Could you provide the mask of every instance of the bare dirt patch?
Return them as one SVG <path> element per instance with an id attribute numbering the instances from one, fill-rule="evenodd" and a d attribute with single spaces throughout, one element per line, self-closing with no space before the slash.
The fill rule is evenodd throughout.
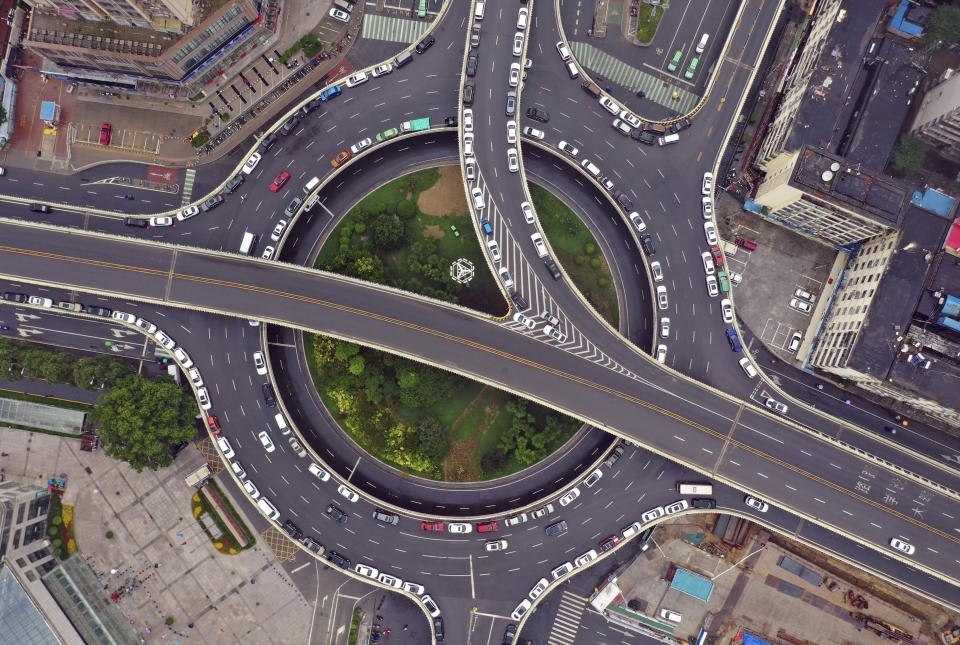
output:
<path id="1" fill-rule="evenodd" d="M 424 227 L 423 233 L 424 237 L 432 237 L 438 239 L 442 238 L 445 234 L 442 230 L 439 225 L 429 225 Z"/>
<path id="2" fill-rule="evenodd" d="M 478 395 L 464 410 L 460 416 L 451 427 L 447 454 L 443 463 L 444 481 L 478 481 L 481 474 L 476 466 L 475 456 L 477 445 L 482 434 L 482 430 L 498 412 L 498 407 L 490 405 L 487 395 L 489 388 L 485 388 Z M 466 439 L 457 439 L 461 424 L 473 417 L 479 405 L 483 407 L 483 415 L 473 435 Z"/>
<path id="3" fill-rule="evenodd" d="M 440 216 L 455 212 L 463 214 L 468 212 L 461 174 L 458 166 L 444 166 L 439 168 L 439 179 L 431 188 L 420 193 L 417 205 L 421 212 L 427 215 Z"/>

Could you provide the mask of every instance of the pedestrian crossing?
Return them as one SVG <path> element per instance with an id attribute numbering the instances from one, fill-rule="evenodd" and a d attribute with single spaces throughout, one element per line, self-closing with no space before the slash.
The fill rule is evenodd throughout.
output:
<path id="1" fill-rule="evenodd" d="M 412 20 L 374 14 L 364 14 L 361 36 L 364 38 L 400 42 L 409 44 L 419 40 L 429 29 L 432 23 L 427 21 Z"/>
<path id="2" fill-rule="evenodd" d="M 643 90 L 646 99 L 669 108 L 679 114 L 688 114 L 699 102 L 701 97 L 677 85 L 667 82 L 652 74 L 632 66 L 608 54 L 588 43 L 583 42 L 569 41 L 570 48 L 580 65 L 594 73 L 594 78 L 605 89 L 607 80 L 634 93 Z M 678 98 L 674 98 L 674 92 L 678 93 Z M 598 75 L 605 80 L 600 81 Z"/>
<path id="3" fill-rule="evenodd" d="M 586 604 L 583 597 L 565 590 L 561 598 L 556 616 L 547 641 L 547 645 L 574 645 L 577 641 L 576 636 Z"/>
<path id="4" fill-rule="evenodd" d="M 190 204 L 192 200 L 192 192 L 194 181 L 195 183 L 196 170 L 192 169 L 187 169 L 184 177 L 182 198 L 181 203 L 182 206 L 186 206 Z"/>

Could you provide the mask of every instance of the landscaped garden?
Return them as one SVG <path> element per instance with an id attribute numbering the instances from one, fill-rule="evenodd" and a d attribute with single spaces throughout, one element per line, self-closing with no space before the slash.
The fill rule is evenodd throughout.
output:
<path id="1" fill-rule="evenodd" d="M 432 366 L 324 336 L 305 334 L 304 341 L 313 380 L 323 401 L 345 431 L 376 458 L 411 475 L 450 481 L 472 481 L 499 477 L 526 468 L 553 453 L 575 434 L 581 423 L 535 403 Z M 316 260 L 317 267 L 456 303 L 497 316 L 508 310 L 501 291 L 490 271 L 470 220 L 459 168 L 446 167 L 417 172 L 390 182 L 361 200 L 334 230 Z M 534 185 L 531 194 L 545 233 L 569 276 L 597 310 L 615 326 L 619 315 L 608 269 L 590 232 L 561 201 Z M 477 272 L 473 280 L 462 287 L 450 278 L 449 265 L 461 257 L 472 262 Z"/>
<path id="2" fill-rule="evenodd" d="M 217 550 L 224 554 L 236 554 L 245 549 L 251 548 L 255 543 L 254 535 L 240 517 L 229 500 L 215 481 L 209 480 L 204 488 L 196 492 L 192 499 L 192 514 Z"/>

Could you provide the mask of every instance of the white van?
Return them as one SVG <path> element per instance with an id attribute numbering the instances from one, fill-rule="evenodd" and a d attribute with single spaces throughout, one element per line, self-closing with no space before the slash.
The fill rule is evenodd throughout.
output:
<path id="1" fill-rule="evenodd" d="M 474 19 L 478 21 L 483 19 L 484 12 L 485 6 L 485 2 L 481 1 L 477 1 L 475 7 Z"/>
<path id="2" fill-rule="evenodd" d="M 575 63 L 571 61 L 566 63 L 568 74 L 571 79 L 579 78 L 579 72 Z"/>
<path id="3" fill-rule="evenodd" d="M 663 146 L 675 143 L 679 141 L 679 134 L 670 134 L 665 136 L 658 138 L 658 145 Z"/>
<path id="4" fill-rule="evenodd" d="M 279 518 L 280 514 L 274 505 L 265 497 L 261 496 L 257 503 L 258 509 L 271 520 L 276 520 Z"/>
<path id="5" fill-rule="evenodd" d="M 320 181 L 318 177 L 314 177 L 309 180 L 307 184 L 304 186 L 303 191 L 304 195 L 308 195 L 319 185 Z"/>
<path id="6" fill-rule="evenodd" d="M 281 434 L 286 435 L 290 433 L 290 429 L 281 413 L 277 413 L 275 416 L 275 420 L 279 430 L 280 430 Z"/>
<path id="7" fill-rule="evenodd" d="M 602 176 L 602 175 L 598 167 L 592 163 L 589 159 L 583 159 L 580 165 L 592 175 L 599 180 Z"/>
<path id="8" fill-rule="evenodd" d="M 709 39 L 709 34 L 704 33 L 701 38 L 696 48 L 696 53 L 701 54 L 704 52 Z"/>

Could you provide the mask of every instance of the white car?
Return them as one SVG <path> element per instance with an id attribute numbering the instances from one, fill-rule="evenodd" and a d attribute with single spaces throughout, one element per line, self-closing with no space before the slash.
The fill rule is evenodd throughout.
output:
<path id="1" fill-rule="evenodd" d="M 277 242 L 279 241 L 282 235 L 287 224 L 287 220 L 279 220 L 272 232 L 270 236 L 272 241 Z"/>
<path id="2" fill-rule="evenodd" d="M 556 43 L 556 48 L 561 58 L 564 62 L 569 61 L 571 57 L 569 50 L 563 41 L 561 41 Z"/>
<path id="3" fill-rule="evenodd" d="M 129 324 L 134 324 L 138 318 L 132 314 L 130 314 L 125 312 L 117 311 L 112 312 L 112 318 Z"/>
<path id="4" fill-rule="evenodd" d="M 602 96 L 599 100 L 600 105 L 613 115 L 617 116 L 624 110 L 619 105 L 607 96 Z"/>
<path id="5" fill-rule="evenodd" d="M 788 347 L 788 351 L 794 353 L 798 350 L 802 340 L 802 336 L 801 332 L 797 331 L 793 335 L 790 342 Z"/>
<path id="6" fill-rule="evenodd" d="M 531 606 L 531 601 L 528 599 L 523 599 L 519 605 L 515 609 L 511 614 L 511 618 L 515 621 L 519 621 L 529 610 Z"/>
<path id="7" fill-rule="evenodd" d="M 408 592 L 417 596 L 423 596 L 425 591 L 425 587 L 417 583 L 411 582 L 404 582 L 402 588 L 403 590 Z"/>
<path id="8" fill-rule="evenodd" d="M 528 202 L 524 201 L 526 202 L 522 202 L 520 206 L 525 222 L 529 224 L 533 224 L 535 220 L 532 205 Z"/>
<path id="9" fill-rule="evenodd" d="M 190 206 L 176 213 L 176 219 L 182 222 L 199 214 L 200 210 L 198 206 Z M 259 161 L 260 154 L 256 154 L 253 156 L 257 157 L 257 161 Z M 246 172 L 246 164 L 244 167 L 244 172 Z"/>
<path id="10" fill-rule="evenodd" d="M 538 129 L 528 126 L 523 128 L 523 135 L 539 140 L 543 140 L 545 137 L 545 133 Z"/>
<path id="11" fill-rule="evenodd" d="M 708 196 L 702 197 L 702 213 L 705 220 L 711 220 L 713 213 L 712 202 L 712 198 Z"/>
<path id="12" fill-rule="evenodd" d="M 707 172 L 703 174 L 702 183 L 702 194 L 705 196 L 710 196 L 712 192 L 713 180 L 713 176 L 711 172 Z"/>
<path id="13" fill-rule="evenodd" d="M 351 88 L 359 85 L 369 80 L 365 72 L 360 71 L 352 75 L 347 79 L 346 84 L 348 88 Z"/>
<path id="14" fill-rule="evenodd" d="M 631 126 L 626 122 L 620 119 L 615 119 L 612 124 L 613 128 L 625 136 L 629 136 L 632 130 Z"/>
<path id="15" fill-rule="evenodd" d="M 350 147 L 351 153 L 355 155 L 357 154 L 371 145 L 372 145 L 372 139 L 368 137 L 368 138 L 363 139 Z"/>
<path id="16" fill-rule="evenodd" d="M 666 344 L 658 344 L 655 357 L 658 362 L 662 364 L 665 364 L 668 349 Z"/>
<path id="17" fill-rule="evenodd" d="M 654 520 L 664 516 L 665 512 L 664 507 L 659 507 L 649 510 L 641 515 L 641 522 L 646 523 Z"/>
<path id="18" fill-rule="evenodd" d="M 350 14 L 346 12 L 336 8 L 331 8 L 329 12 L 329 16 L 338 21 L 345 23 L 349 23 L 350 19 Z"/>
<path id="19" fill-rule="evenodd" d="M 717 281 L 714 275 L 705 276 L 707 290 L 710 297 L 715 297 L 719 295 L 719 290 Z"/>
<path id="20" fill-rule="evenodd" d="M 708 252 L 702 252 L 701 254 L 704 270 L 706 275 L 713 275 L 715 272 L 715 268 L 713 259 L 712 255 Z"/>
<path id="21" fill-rule="evenodd" d="M 795 291 L 794 296 L 800 299 L 806 300 L 806 301 L 811 303 L 815 302 L 816 297 L 812 294 L 806 291 L 801 288 L 797 288 Z"/>
<path id="22" fill-rule="evenodd" d="M 355 571 L 359 574 L 372 579 L 377 579 L 379 576 L 379 571 L 375 568 L 362 564 L 356 564 L 355 567 Z"/>
<path id="23" fill-rule="evenodd" d="M 789 306 L 803 312 L 808 313 L 812 310 L 811 304 L 805 301 L 795 298 L 790 300 Z"/>
<path id="24" fill-rule="evenodd" d="M 508 270 L 504 267 L 499 267 L 498 272 L 499 276 L 505 288 L 509 288 L 513 286 L 514 282 Z"/>
<path id="25" fill-rule="evenodd" d="M 655 282 L 660 282 L 664 280 L 664 276 L 661 265 L 659 261 L 655 261 L 650 263 L 651 272 L 653 276 Z"/>
<path id="26" fill-rule="evenodd" d="M 428 595 L 422 595 L 421 600 L 428 612 L 433 618 L 438 618 L 441 614 L 441 612 L 435 601 Z"/>
<path id="27" fill-rule="evenodd" d="M 660 617 L 667 620 L 672 622 L 679 623 L 683 620 L 681 614 L 666 608 L 660 610 Z"/>
<path id="28" fill-rule="evenodd" d="M 516 27 L 519 30 L 526 30 L 529 12 L 527 8 L 523 7 L 518 10 L 518 17 Z"/>
<path id="29" fill-rule="evenodd" d="M 598 554 L 596 550 L 592 549 L 578 557 L 574 561 L 574 565 L 578 568 L 583 566 L 596 559 Z"/>
<path id="30" fill-rule="evenodd" d="M 664 310 L 668 309 L 668 297 L 666 287 L 662 285 L 658 285 L 656 290 L 657 292 L 657 297 L 658 305 L 660 310 Z"/>
<path id="31" fill-rule="evenodd" d="M 404 584 L 402 580 L 386 573 L 381 573 L 378 578 L 378 580 L 380 583 L 395 589 L 400 589 Z"/>
<path id="32" fill-rule="evenodd" d="M 549 581 L 545 578 L 541 578 L 535 586 L 529 591 L 528 596 L 531 600 L 535 600 L 537 598 L 546 590 L 549 585 Z"/>
<path id="33" fill-rule="evenodd" d="M 513 315 L 513 321 L 531 330 L 535 329 L 536 322 L 535 320 L 522 314 L 518 312 Z"/>
<path id="34" fill-rule="evenodd" d="M 494 240 L 489 240 L 487 243 L 490 253 L 491 257 L 494 262 L 501 262 L 501 256 L 499 247 L 498 243 Z"/>
<path id="35" fill-rule="evenodd" d="M 181 364 L 184 368 L 188 369 L 194 364 L 192 360 L 186 352 L 182 348 L 178 347 L 172 352 L 176 358 Z"/>
<path id="36" fill-rule="evenodd" d="M 642 128 L 642 121 L 628 110 L 625 109 L 620 112 L 619 118 L 627 123 L 634 128 Z"/>
<path id="37" fill-rule="evenodd" d="M 765 402 L 765 406 L 769 409 L 779 414 L 786 414 L 788 410 L 788 406 L 783 403 L 776 400 L 768 397 Z"/>
<path id="38" fill-rule="evenodd" d="M 514 37 L 513 44 L 513 48 L 512 52 L 514 57 L 520 57 L 522 53 L 524 41 L 524 34 L 521 32 L 517 32 Z"/>
<path id="39" fill-rule="evenodd" d="M 170 351 L 176 346 L 175 341 L 166 335 L 163 331 L 158 329 L 153 335 L 158 344 L 159 344 L 167 350 Z"/>
<path id="40" fill-rule="evenodd" d="M 554 512 L 554 507 L 552 504 L 548 504 L 543 507 L 531 512 L 530 515 L 531 519 L 540 519 Z"/>
<path id="41" fill-rule="evenodd" d="M 575 566 L 570 562 L 566 562 L 551 571 L 551 576 L 553 580 L 557 580 L 573 571 Z"/>
<path id="42" fill-rule="evenodd" d="M 247 480 L 243 482 L 243 487 L 245 491 L 251 498 L 255 500 L 260 497 L 260 493 L 256 486 L 251 482 L 251 481 Z"/>
<path id="43" fill-rule="evenodd" d="M 203 386 L 203 382 L 201 374 L 198 369 L 194 368 L 188 369 L 188 375 L 190 379 L 194 386 L 199 388 Z"/>
<path id="44" fill-rule="evenodd" d="M 641 531 L 642 525 L 640 522 L 635 522 L 621 530 L 621 534 L 624 540 L 632 537 Z"/>
<path id="45" fill-rule="evenodd" d="M 663 338 L 669 338 L 670 330 L 670 317 L 662 317 L 660 320 L 660 336 Z"/>
<path id="46" fill-rule="evenodd" d="M 642 233 L 646 230 L 647 226 L 640 216 L 638 212 L 632 212 L 629 214 L 629 218 L 636 228 L 638 232 Z"/>
<path id="47" fill-rule="evenodd" d="M 251 174 L 261 160 L 262 154 L 254 152 L 248 159 L 245 163 L 242 170 L 243 173 L 248 175 Z"/>
<path id="48" fill-rule="evenodd" d="M 241 463 L 237 461 L 230 461 L 230 465 L 234 473 L 238 479 L 246 479 L 247 474 Z"/>
<path id="49" fill-rule="evenodd" d="M 598 468 L 589 475 L 582 483 L 588 488 L 592 488 L 602 478 L 603 474 L 602 470 Z"/>
<path id="50" fill-rule="evenodd" d="M 452 522 L 447 524 L 447 529 L 449 533 L 462 534 L 468 534 L 472 532 L 472 525 L 469 523 Z"/>
<path id="51" fill-rule="evenodd" d="M 506 526 L 514 526 L 522 524 L 527 522 L 529 518 L 526 513 L 520 513 L 520 514 L 507 518 L 504 522 Z"/>
<path id="52" fill-rule="evenodd" d="M 689 503 L 685 500 L 679 500 L 665 507 L 664 508 L 665 514 L 668 515 L 676 513 L 689 508 Z"/>
<path id="53" fill-rule="evenodd" d="M 263 252 L 261 254 L 261 258 L 266 260 L 270 260 L 273 258 L 275 251 L 275 247 L 271 245 L 264 248 Z"/>
<path id="54" fill-rule="evenodd" d="M 197 396 L 200 403 L 200 407 L 205 411 L 210 410 L 212 406 L 209 397 L 206 387 L 202 387 L 197 389 Z"/>
<path id="55" fill-rule="evenodd" d="M 235 453 L 230 443 L 225 437 L 219 436 L 217 439 L 217 443 L 224 457 L 229 460 L 235 457 Z"/>
<path id="56" fill-rule="evenodd" d="M 509 72 L 508 83 L 510 87 L 518 87 L 520 80 L 521 71 L 521 67 L 519 63 L 515 62 L 511 63 Z"/>
<path id="57" fill-rule="evenodd" d="M 349 501 L 353 502 L 357 502 L 359 499 L 359 495 L 354 491 L 342 484 L 338 488 L 338 493 Z"/>
<path id="58" fill-rule="evenodd" d="M 515 173 L 519 171 L 519 163 L 518 152 L 516 148 L 510 147 L 507 151 L 508 170 L 512 173 Z"/>
<path id="59" fill-rule="evenodd" d="M 541 234 L 538 232 L 531 235 L 531 239 L 536 251 L 539 258 L 543 258 L 547 256 L 547 249 L 544 241 Z"/>
<path id="60" fill-rule="evenodd" d="M 266 452 L 271 453 L 275 451 L 275 446 L 272 441 L 267 431 L 262 431 L 258 433 L 258 437 Z"/>
<path id="61" fill-rule="evenodd" d="M 174 221 L 173 217 L 150 217 L 149 223 L 151 227 L 168 227 L 173 225 Z"/>
<path id="62" fill-rule="evenodd" d="M 393 71 L 393 67 L 390 63 L 386 63 L 376 67 L 372 72 L 372 77 L 377 78 L 389 74 Z"/>
<path id="63" fill-rule="evenodd" d="M 543 333 L 559 343 L 563 343 L 566 341 L 567 335 L 552 326 L 548 325 L 543 328 Z"/>
<path id="64" fill-rule="evenodd" d="M 463 110 L 463 128 L 464 132 L 473 132 L 474 124 L 473 113 L 471 108 L 467 108 Z M 509 130 L 509 123 L 508 128 Z"/>
<path id="65" fill-rule="evenodd" d="M 565 141 L 560 141 L 557 146 L 560 150 L 566 153 L 575 158 L 578 157 L 579 149 Z"/>
<path id="66" fill-rule="evenodd" d="M 512 120 L 508 120 L 506 125 L 507 131 L 507 143 L 511 145 L 516 144 L 517 140 L 517 135 L 518 129 L 516 121 Z"/>
<path id="67" fill-rule="evenodd" d="M 485 542 L 485 550 L 489 552 L 502 551 L 506 550 L 508 545 L 507 540 L 503 539 L 496 540 Z"/>
<path id="68" fill-rule="evenodd" d="M 474 137 L 473 133 L 465 133 L 463 136 L 463 153 L 465 157 L 472 157 L 474 153 Z"/>
<path id="69" fill-rule="evenodd" d="M 146 333 L 151 334 L 155 333 L 158 329 L 156 325 L 149 321 L 145 319 L 141 318 L 137 318 L 134 323 L 138 327 L 146 332 Z"/>
<path id="70" fill-rule="evenodd" d="M 560 506 L 564 507 L 568 505 L 574 501 L 580 496 L 580 492 L 578 488 L 572 488 L 563 496 L 559 500 Z"/>
<path id="71" fill-rule="evenodd" d="M 715 227 L 712 222 L 704 222 L 704 232 L 707 243 L 710 247 L 718 245 L 718 240 Z"/>
<path id="72" fill-rule="evenodd" d="M 253 354 L 253 360 L 257 374 L 259 375 L 263 375 L 267 374 L 267 368 L 265 362 L 264 356 L 262 352 L 258 351 Z"/>
<path id="73" fill-rule="evenodd" d="M 769 509 L 769 504 L 762 500 L 758 498 L 751 496 L 746 496 L 744 500 L 745 504 L 750 507 L 761 513 L 766 513 Z"/>
<path id="74" fill-rule="evenodd" d="M 485 201 L 482 189 L 477 186 L 472 189 L 471 193 L 473 200 L 475 210 L 482 211 L 485 206 Z"/>
<path id="75" fill-rule="evenodd" d="M 308 467 L 308 471 L 319 479 L 323 482 L 329 481 L 331 475 L 315 463 L 311 463 Z"/>
<path id="76" fill-rule="evenodd" d="M 723 321 L 728 324 L 733 323 L 733 315 L 732 304 L 729 299 L 722 299 L 720 304 L 723 318 Z"/>
<path id="77" fill-rule="evenodd" d="M 465 175 L 468 181 L 474 181 L 476 178 L 476 164 L 473 158 L 467 158 L 464 163 L 465 171 Z"/>
<path id="78" fill-rule="evenodd" d="M 915 546 L 897 538 L 892 538 L 889 543 L 891 547 L 897 550 L 902 552 L 907 555 L 911 555 L 915 553 Z"/>

